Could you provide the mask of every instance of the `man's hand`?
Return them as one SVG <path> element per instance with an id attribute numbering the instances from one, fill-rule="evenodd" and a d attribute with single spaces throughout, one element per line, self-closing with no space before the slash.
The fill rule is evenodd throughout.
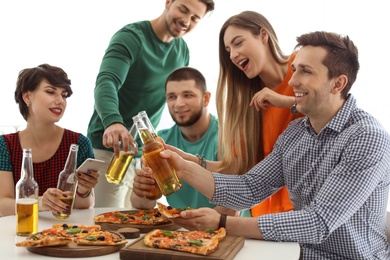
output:
<path id="1" fill-rule="evenodd" d="M 120 151 L 119 141 L 123 142 L 122 143 L 122 147 L 123 151 L 127 152 L 129 148 L 129 144 L 133 144 L 134 143 L 134 139 L 131 135 L 129 131 L 123 124 L 119 123 L 115 123 L 108 126 L 104 132 L 103 139 L 103 145 L 108 148 L 112 148 L 114 149 L 114 153 L 116 157 L 119 157 Z"/>
<path id="2" fill-rule="evenodd" d="M 182 217 L 171 219 L 176 224 L 189 230 L 199 230 L 203 231 L 210 228 L 217 230 L 219 225 L 220 215 L 216 210 L 209 208 L 200 208 L 198 209 L 181 211 L 180 216 Z"/>
<path id="3" fill-rule="evenodd" d="M 133 187 L 133 191 L 138 197 L 143 198 L 150 200 L 156 200 L 162 196 L 162 194 L 155 180 L 152 176 L 152 169 L 148 167 L 144 167 L 143 169 L 137 169 L 136 171 L 136 175 L 134 178 Z"/>

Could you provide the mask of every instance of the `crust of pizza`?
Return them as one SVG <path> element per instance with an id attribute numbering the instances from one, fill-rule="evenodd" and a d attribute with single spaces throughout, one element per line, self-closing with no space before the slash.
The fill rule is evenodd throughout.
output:
<path id="1" fill-rule="evenodd" d="M 68 237 L 56 236 L 48 236 L 44 235 L 41 233 L 36 233 L 25 240 L 16 243 L 16 246 L 21 247 L 44 247 L 53 246 L 66 245 L 72 242 L 72 238 Z"/>
<path id="2" fill-rule="evenodd" d="M 168 249 L 202 255 L 209 255 L 217 249 L 219 241 L 226 237 L 226 231 L 224 228 L 220 228 L 220 229 L 213 232 L 203 231 L 169 231 L 158 229 L 156 229 L 148 233 L 144 237 L 144 245 L 155 248 Z"/>

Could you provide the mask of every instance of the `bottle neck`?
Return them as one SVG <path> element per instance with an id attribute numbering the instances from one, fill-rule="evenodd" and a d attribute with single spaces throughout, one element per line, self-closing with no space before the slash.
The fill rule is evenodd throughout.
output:
<path id="1" fill-rule="evenodd" d="M 78 146 L 74 144 L 72 144 L 70 148 L 66 162 L 65 161 L 64 171 L 68 172 L 72 172 L 76 171 L 77 163 L 77 158 Z"/>
<path id="2" fill-rule="evenodd" d="M 146 128 L 141 128 L 143 129 L 139 129 L 139 133 L 142 141 L 144 144 L 154 141 L 154 139 L 152 135 L 148 129 Z"/>
<path id="3" fill-rule="evenodd" d="M 149 132 L 153 135 L 151 136 L 156 135 L 156 132 L 149 118 L 146 113 L 142 113 L 141 116 L 141 118 L 145 125 L 148 128 Z"/>
<path id="4" fill-rule="evenodd" d="M 23 154 L 23 158 L 21 170 L 21 179 L 34 179 L 33 170 L 32 154 L 31 149 L 24 149 Z"/>

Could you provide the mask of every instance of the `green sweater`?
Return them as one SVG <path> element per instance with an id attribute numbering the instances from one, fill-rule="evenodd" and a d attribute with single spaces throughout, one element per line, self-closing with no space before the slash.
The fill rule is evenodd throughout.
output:
<path id="1" fill-rule="evenodd" d="M 174 146 L 186 152 L 203 156 L 206 160 L 215 161 L 217 160 L 218 146 L 218 120 L 213 115 L 211 118 L 209 127 L 207 131 L 201 139 L 195 142 L 189 142 L 184 139 L 179 127 L 176 125 L 169 129 L 159 131 L 158 135 L 163 138 L 166 143 Z M 207 198 L 183 180 L 181 180 L 183 187 L 178 191 L 166 197 L 167 201 L 172 207 L 179 208 L 183 208 L 189 206 L 193 208 L 208 207 L 213 208 L 216 206 L 208 202 Z"/>
<path id="2" fill-rule="evenodd" d="M 189 64 L 189 50 L 183 38 L 176 38 L 168 43 L 162 42 L 155 34 L 149 21 L 140 21 L 125 26 L 113 35 L 103 58 L 97 78 L 94 93 L 95 102 L 94 111 L 88 126 L 87 135 L 90 139 L 94 148 L 100 149 L 111 150 L 103 146 L 102 141 L 104 130 L 113 123 L 123 123 L 129 130 L 133 123 L 132 117 L 142 110 L 146 111 L 155 129 L 160 121 L 165 104 L 165 81 L 168 75 L 175 69 Z M 141 143 L 139 144 L 139 157 L 141 154 Z"/>

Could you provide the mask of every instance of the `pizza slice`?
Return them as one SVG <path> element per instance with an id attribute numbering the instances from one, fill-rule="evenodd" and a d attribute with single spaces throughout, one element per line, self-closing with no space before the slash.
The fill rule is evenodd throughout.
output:
<path id="1" fill-rule="evenodd" d="M 74 238 L 74 242 L 75 242 L 79 245 L 98 245 L 111 246 L 122 245 L 127 243 L 127 241 L 124 236 L 118 233 L 107 231 L 97 231 L 91 233 L 85 234 L 81 234 Z"/>
<path id="2" fill-rule="evenodd" d="M 174 208 L 170 206 L 167 206 L 159 202 L 157 202 L 158 210 L 163 216 L 169 219 L 174 218 L 180 217 L 180 213 L 185 210 L 189 210 L 193 208 L 188 207 L 184 208 Z"/>
<path id="3" fill-rule="evenodd" d="M 94 217 L 95 223 L 107 223 L 120 224 L 141 225 L 155 225 L 167 223 L 170 223 L 170 220 L 163 216 L 161 214 L 157 209 L 144 209 L 146 210 L 139 209 L 141 210 L 125 211 L 116 211 L 104 213 Z"/>
<path id="4" fill-rule="evenodd" d="M 50 235 L 42 233 L 43 232 L 39 232 L 27 237 L 27 239 L 23 241 L 21 241 L 16 243 L 16 246 L 21 247 L 42 247 L 55 246 L 66 245 L 72 242 L 72 238 L 65 236 L 60 235 L 62 234 L 50 234 Z"/>
<path id="5" fill-rule="evenodd" d="M 114 212 L 109 212 L 98 215 L 94 217 L 95 224 L 100 222 L 105 223 L 117 223 L 119 224 L 124 222 L 127 218 L 126 214 L 121 213 L 123 212 L 117 211 L 112 211 Z"/>
<path id="6" fill-rule="evenodd" d="M 204 231 L 173 231 L 158 229 L 156 229 L 148 233 L 144 237 L 144 245 L 155 248 L 167 249 L 185 252 L 202 255 L 208 255 L 216 250 L 220 241 L 226 237 L 226 231 L 223 227 L 217 230 L 211 229 Z"/>

